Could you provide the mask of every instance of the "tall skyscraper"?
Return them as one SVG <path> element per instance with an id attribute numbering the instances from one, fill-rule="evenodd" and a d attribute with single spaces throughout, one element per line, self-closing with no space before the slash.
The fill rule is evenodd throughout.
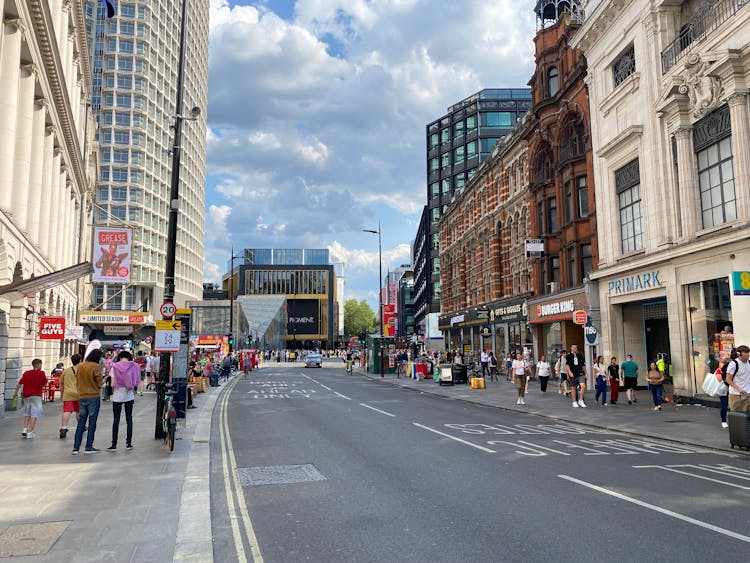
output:
<path id="1" fill-rule="evenodd" d="M 86 28 L 90 43 L 93 73 L 92 110 L 98 124 L 97 136 L 100 146 L 99 177 L 95 190 L 94 225 L 133 227 L 133 249 L 130 285 L 95 283 L 91 303 L 104 311 L 155 312 L 163 297 L 172 162 L 171 153 L 175 113 L 189 118 L 191 107 L 202 109 L 197 119 L 184 121 L 181 145 L 180 193 L 175 274 L 175 301 L 179 306 L 189 299 L 200 299 L 202 295 L 203 246 L 205 217 L 205 154 L 208 65 L 208 38 L 209 0 L 189 0 L 185 47 L 184 106 L 175 110 L 178 71 L 182 0 L 118 0 L 115 17 L 108 19 L 103 3 L 98 0 L 86 0 Z"/>

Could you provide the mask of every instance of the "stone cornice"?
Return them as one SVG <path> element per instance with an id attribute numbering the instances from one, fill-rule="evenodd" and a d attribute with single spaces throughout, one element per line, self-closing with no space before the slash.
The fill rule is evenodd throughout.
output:
<path id="1" fill-rule="evenodd" d="M 50 33 L 53 28 L 48 2 L 40 0 L 27 0 L 26 5 L 29 12 L 31 27 L 41 58 L 42 72 L 46 77 L 46 81 L 49 86 L 53 102 L 56 109 L 55 114 L 59 119 L 60 128 L 64 141 L 64 150 L 68 156 L 67 161 L 71 164 L 72 172 L 76 179 L 76 185 L 85 190 L 86 184 L 85 180 L 86 176 L 82 160 L 82 153 L 73 118 L 73 111 L 65 83 L 61 59 L 56 43 Z"/>
<path id="2" fill-rule="evenodd" d="M 585 52 L 593 45 L 597 43 L 606 32 L 611 30 L 614 22 L 634 0 L 602 0 L 592 8 L 587 8 L 585 19 L 582 26 L 578 30 L 572 37 L 570 41 L 570 45 Z"/>

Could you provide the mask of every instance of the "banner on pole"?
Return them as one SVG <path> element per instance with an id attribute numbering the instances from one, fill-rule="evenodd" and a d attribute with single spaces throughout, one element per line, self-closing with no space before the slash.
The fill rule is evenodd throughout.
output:
<path id="1" fill-rule="evenodd" d="M 94 226 L 93 254 L 94 269 L 91 280 L 95 283 L 106 283 L 129 284 L 131 280 L 132 228 L 119 228 L 103 226 Z"/>

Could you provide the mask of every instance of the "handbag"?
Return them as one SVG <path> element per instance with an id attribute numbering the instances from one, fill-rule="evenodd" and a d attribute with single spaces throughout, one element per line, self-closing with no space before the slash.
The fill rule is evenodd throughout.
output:
<path id="1" fill-rule="evenodd" d="M 703 391 L 709 396 L 714 397 L 722 394 L 720 388 L 722 386 L 724 386 L 723 382 L 718 381 L 714 373 L 707 373 L 704 378 L 702 386 Z"/>

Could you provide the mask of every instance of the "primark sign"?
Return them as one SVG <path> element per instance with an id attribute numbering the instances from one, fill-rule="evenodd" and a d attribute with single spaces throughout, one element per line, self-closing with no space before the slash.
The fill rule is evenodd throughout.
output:
<path id="1" fill-rule="evenodd" d="M 651 271 L 638 273 L 613 280 L 607 281 L 607 294 L 618 295 L 653 289 L 663 287 L 663 283 L 659 278 L 659 271 Z"/>

